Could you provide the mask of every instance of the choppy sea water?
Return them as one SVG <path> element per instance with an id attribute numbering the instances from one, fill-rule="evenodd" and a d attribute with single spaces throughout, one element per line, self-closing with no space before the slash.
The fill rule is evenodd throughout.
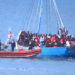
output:
<path id="1" fill-rule="evenodd" d="M 0 58 L 0 75 L 75 75 L 75 58 L 69 57 L 65 57 L 51 56 L 37 56 L 39 57 L 35 56 L 37 57 L 27 58 Z"/>

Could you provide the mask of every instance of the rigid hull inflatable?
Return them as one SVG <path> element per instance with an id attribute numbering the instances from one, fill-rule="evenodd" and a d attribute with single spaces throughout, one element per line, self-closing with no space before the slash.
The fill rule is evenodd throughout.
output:
<path id="1" fill-rule="evenodd" d="M 0 57 L 30 57 L 38 54 L 41 53 L 41 49 L 39 48 L 37 49 L 26 50 L 20 51 L 0 51 Z"/>

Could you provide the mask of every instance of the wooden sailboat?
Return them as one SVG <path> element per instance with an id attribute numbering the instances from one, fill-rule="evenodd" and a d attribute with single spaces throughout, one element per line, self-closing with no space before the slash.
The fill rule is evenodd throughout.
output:
<path id="1" fill-rule="evenodd" d="M 75 51 L 74 47 L 69 48 L 65 47 L 49 47 L 41 46 L 41 51 L 40 55 L 74 55 L 75 57 Z M 56 4 L 55 0 L 53 0 L 54 8 L 55 6 L 56 13 L 60 22 L 59 28 L 62 28 L 63 30 L 64 26 L 64 25 L 61 18 Z M 41 20 L 42 8 L 43 0 L 39 0 L 41 1 L 40 11 L 39 16 L 39 21 L 38 34 L 40 34 L 40 26 L 41 22 L 40 24 Z M 23 45 L 23 43 L 20 44 L 18 41 L 18 46 L 23 46 L 18 49 L 22 48 L 21 49 L 23 50 L 28 48 L 28 47 Z M 21 31 L 19 35 L 20 36 L 22 31 Z M 19 38 L 18 37 L 18 39 L 19 39 Z"/>
<path id="2" fill-rule="evenodd" d="M 42 51 L 40 55 L 69 55 L 67 56 L 71 55 L 75 56 L 75 51 L 74 44 L 73 46 L 69 48 L 65 47 L 48 47 L 42 46 L 41 49 Z M 61 29 L 65 28 L 60 15 L 58 10 L 57 5 L 55 1 L 56 0 L 52 0 L 53 2 L 56 13 L 57 16 L 59 20 L 58 24 L 59 23 L 60 23 L 58 27 L 60 28 L 58 29 L 62 28 Z M 43 0 L 41 0 L 41 9 L 42 9 L 42 4 Z M 39 28 L 40 30 L 40 25 L 39 24 Z M 39 33 L 41 31 L 39 30 L 38 30 Z M 40 18 L 40 20 L 41 20 L 41 19 Z M 42 11 L 42 10 L 41 10 L 41 11 Z"/>

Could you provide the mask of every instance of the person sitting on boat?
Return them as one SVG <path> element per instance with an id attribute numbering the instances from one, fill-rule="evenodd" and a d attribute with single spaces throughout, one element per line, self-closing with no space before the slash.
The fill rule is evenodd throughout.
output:
<path id="1" fill-rule="evenodd" d="M 60 43 L 62 48 L 64 46 L 64 42 L 63 38 L 60 38 Z"/>
<path id="2" fill-rule="evenodd" d="M 51 37 L 48 35 L 47 34 L 45 45 L 47 47 L 51 47 L 51 44 L 50 46 L 51 43 L 50 44 L 51 41 Z"/>
<path id="3" fill-rule="evenodd" d="M 32 48 L 36 46 L 35 38 L 31 39 L 31 40 L 29 44 L 29 49 L 34 49 Z"/>
<path id="4" fill-rule="evenodd" d="M 29 37 L 27 38 L 26 36 L 24 43 L 25 46 L 29 46 Z"/>
<path id="5" fill-rule="evenodd" d="M 24 35 L 23 32 L 20 36 L 21 40 L 24 41 Z"/>
<path id="6" fill-rule="evenodd" d="M 29 35 L 29 40 L 31 40 L 33 36 L 33 34 L 31 32 Z"/>
<path id="7" fill-rule="evenodd" d="M 40 40 L 39 36 L 37 34 L 33 35 L 35 36 L 35 39 Z"/>
<path id="8" fill-rule="evenodd" d="M 53 47 L 58 47 L 59 45 L 59 41 L 58 43 L 59 40 L 57 35 L 55 35 L 55 37 L 53 41 L 54 43 L 53 42 Z"/>
<path id="9" fill-rule="evenodd" d="M 13 52 L 14 50 L 14 49 L 16 45 L 15 46 L 15 41 L 13 39 L 11 42 L 11 48 Z"/>

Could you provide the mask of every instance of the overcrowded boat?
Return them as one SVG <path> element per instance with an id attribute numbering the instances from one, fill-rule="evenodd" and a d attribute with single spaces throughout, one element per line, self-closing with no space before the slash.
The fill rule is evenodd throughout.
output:
<path id="1" fill-rule="evenodd" d="M 59 20 L 57 21 L 59 21 L 58 24 L 59 22 L 58 28 L 59 26 L 57 34 L 49 34 L 51 33 L 47 34 L 42 33 L 44 34 L 42 34 L 40 31 L 41 27 L 40 29 L 41 25 L 41 19 L 42 15 L 41 15 L 43 11 L 42 7 L 43 3 L 43 0 L 40 0 L 40 5 L 41 3 L 40 7 L 39 20 L 39 25 L 37 33 L 30 32 L 30 30 L 26 31 L 27 30 L 21 30 L 18 35 L 17 39 L 16 46 L 17 51 L 14 51 L 14 47 L 15 47 L 14 41 L 10 42 L 11 37 L 13 36 L 11 32 L 8 33 L 8 39 L 4 46 L 4 50 L 5 50 L 6 46 L 7 48 L 9 43 L 10 44 L 12 45 L 11 48 L 12 46 L 12 51 L 5 51 L 0 51 L 0 57 L 26 57 L 33 56 L 39 54 L 40 56 L 43 55 L 58 55 L 56 56 L 62 55 L 71 56 L 75 56 L 75 36 L 73 35 L 68 35 L 68 31 L 65 27 L 63 23 L 58 10 L 57 5 L 55 1 L 56 0 L 52 0 L 54 5 L 54 7 L 56 11 L 57 16 Z M 28 27 L 30 27 L 29 25 Z"/>
<path id="2" fill-rule="evenodd" d="M 75 56 L 75 36 L 69 35 L 68 36 L 68 31 L 65 27 L 63 23 L 58 10 L 57 5 L 55 1 L 56 0 L 52 0 L 53 2 L 57 17 L 58 17 L 58 22 L 59 20 L 58 24 L 59 23 L 58 25 L 59 29 L 58 27 L 58 32 L 57 33 L 59 34 L 41 34 L 40 31 L 41 27 L 40 29 L 41 25 L 41 23 L 43 8 L 42 10 L 43 4 L 43 0 L 40 0 L 40 5 L 41 3 L 40 7 L 39 20 L 39 27 L 37 28 L 39 28 L 37 33 L 33 33 L 29 32 L 31 30 L 27 31 L 20 31 L 18 37 L 18 42 L 17 42 L 19 46 L 24 46 L 26 48 L 31 49 L 37 46 L 41 47 L 42 53 L 41 51 L 40 55 L 70 55 L 71 57 L 71 55 Z"/>

